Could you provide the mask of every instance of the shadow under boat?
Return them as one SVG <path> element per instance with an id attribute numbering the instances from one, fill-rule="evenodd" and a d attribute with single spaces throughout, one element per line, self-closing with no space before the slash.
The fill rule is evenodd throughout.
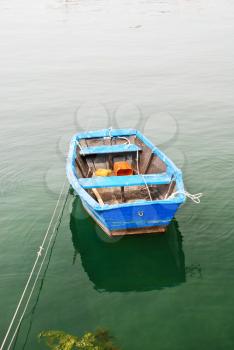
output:
<path id="1" fill-rule="evenodd" d="M 102 291 L 114 292 L 135 291 L 147 291 L 169 287 L 185 282 L 185 263 L 184 254 L 182 248 L 182 237 L 177 222 L 173 220 L 164 234 L 158 234 L 127 236 L 119 238 L 108 238 L 89 216 L 83 208 L 80 200 L 76 197 L 73 203 L 72 212 L 70 218 L 70 227 L 72 234 L 72 239 L 75 250 L 74 260 L 76 255 L 80 255 L 81 261 L 84 269 L 97 290 Z"/>

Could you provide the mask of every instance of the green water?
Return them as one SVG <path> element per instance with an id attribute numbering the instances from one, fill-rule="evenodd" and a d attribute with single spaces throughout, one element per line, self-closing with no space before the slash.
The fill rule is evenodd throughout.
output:
<path id="1" fill-rule="evenodd" d="M 165 236 L 130 237 L 109 242 L 84 211 L 78 199 L 69 194 L 46 271 L 42 274 L 17 337 L 14 349 L 19 350 L 44 349 L 35 339 L 41 330 L 58 329 L 78 335 L 102 327 L 109 330 L 122 350 L 138 349 L 183 350 L 191 349 L 228 350 L 234 348 L 234 282 L 233 181 L 234 79 L 234 6 L 232 1 L 189 1 L 182 0 L 156 1 L 144 0 L 94 1 L 24 0 L 20 2 L 3 0 L 0 4 L 0 71 L 1 81 L 0 104 L 0 199 L 0 335 L 3 339 L 49 222 L 65 176 L 64 163 L 70 137 L 78 130 L 102 128 L 108 126 L 137 127 L 170 156 L 183 171 L 186 189 L 191 193 L 204 192 L 200 206 L 189 201 L 181 208 Z"/>

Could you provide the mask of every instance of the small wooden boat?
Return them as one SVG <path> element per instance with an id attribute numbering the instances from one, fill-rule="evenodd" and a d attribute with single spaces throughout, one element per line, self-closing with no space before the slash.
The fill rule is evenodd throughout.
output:
<path id="1" fill-rule="evenodd" d="M 98 224 L 109 236 L 150 233 L 163 233 L 173 218 L 180 205 L 185 201 L 184 187 L 181 172 L 169 158 L 137 130 L 129 129 L 106 129 L 79 133 L 72 138 L 67 162 L 67 177 L 75 192 L 80 198 L 85 209 Z"/>

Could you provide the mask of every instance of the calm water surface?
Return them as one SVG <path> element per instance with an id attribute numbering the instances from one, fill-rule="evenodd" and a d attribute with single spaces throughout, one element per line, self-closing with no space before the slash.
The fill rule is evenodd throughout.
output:
<path id="1" fill-rule="evenodd" d="M 2 339 L 12 316 L 52 213 L 64 179 L 64 164 L 68 141 L 73 133 L 79 130 L 101 128 L 109 126 L 138 127 L 170 156 L 183 171 L 187 190 L 191 192 L 203 192 L 204 196 L 199 206 L 188 201 L 178 214 L 165 236 L 132 237 L 113 242 L 108 241 L 83 210 L 78 199 L 69 194 L 46 273 L 41 279 L 19 332 L 14 349 L 19 350 L 44 349 L 43 345 L 38 343 L 37 335 L 41 330 L 58 329 L 79 335 L 99 327 L 108 328 L 122 350 L 158 349 L 163 350 L 234 349 L 234 271 L 233 188 L 234 72 L 234 1 L 137 0 L 133 1 L 82 0 L 78 1 L 34 0 L 10 1 L 0 0 L 0 71 L 1 81 L 0 104 L 0 288 L 0 335 Z"/>

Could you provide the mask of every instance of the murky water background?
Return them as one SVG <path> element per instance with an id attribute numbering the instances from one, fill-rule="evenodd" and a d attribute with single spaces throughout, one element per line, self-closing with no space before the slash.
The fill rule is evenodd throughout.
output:
<path id="1" fill-rule="evenodd" d="M 0 0 L 0 70 L 1 82 L 0 105 L 0 214 L 0 330 L 1 340 L 8 326 L 54 208 L 64 177 L 64 157 L 71 135 L 78 130 L 101 128 L 112 125 L 122 127 L 138 127 L 170 156 L 183 171 L 187 191 L 205 193 L 201 205 L 195 205 L 188 201 L 178 214 L 166 237 L 124 239 L 112 244 L 104 241 L 101 233 L 82 210 L 79 202 L 69 195 L 43 284 L 35 293 L 17 338 L 15 349 L 44 349 L 35 339 L 40 331 L 48 329 L 59 329 L 79 335 L 100 327 L 109 329 L 122 349 L 158 349 L 162 350 L 233 349 L 234 273 L 233 190 L 234 70 L 234 4 L 228 0 L 172 1 L 134 1 L 82 0 L 78 1 L 32 0 L 12 1 Z"/>

